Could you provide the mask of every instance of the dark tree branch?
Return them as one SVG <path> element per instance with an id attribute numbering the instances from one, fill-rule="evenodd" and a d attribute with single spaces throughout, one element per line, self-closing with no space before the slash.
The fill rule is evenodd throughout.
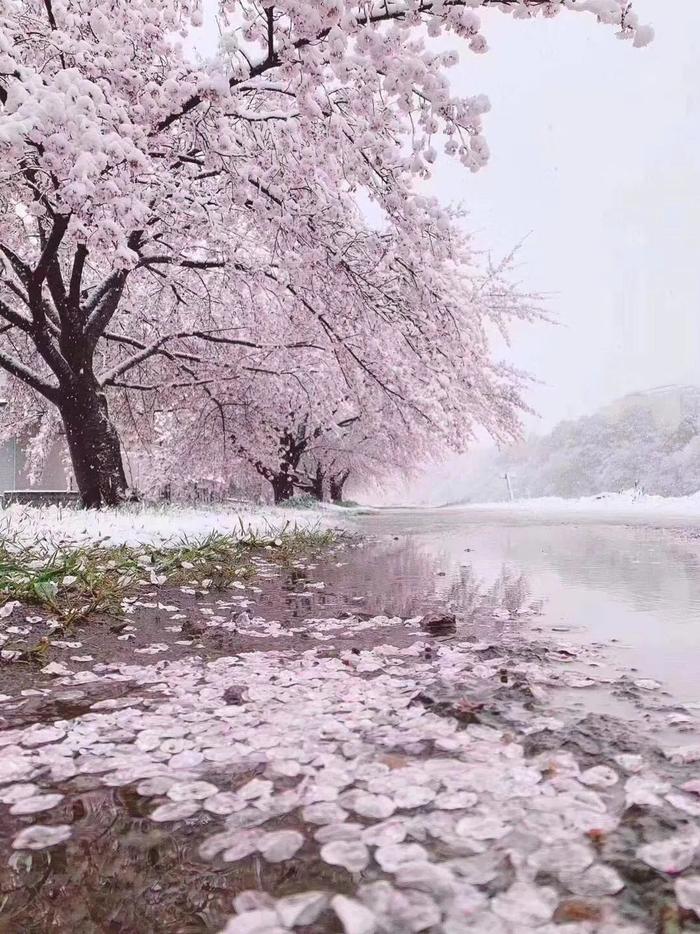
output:
<path id="1" fill-rule="evenodd" d="M 130 270 L 122 268 L 115 270 L 107 277 L 90 298 L 82 310 L 84 321 L 84 333 L 94 348 L 98 340 L 114 315 L 118 307 Z M 137 252 L 143 234 L 141 230 L 131 231 L 127 240 L 127 246 L 131 251 Z"/>
<path id="2" fill-rule="evenodd" d="M 172 359 L 178 359 L 192 363 L 204 364 L 208 362 L 195 354 L 164 348 L 168 342 L 180 339 L 188 339 L 264 351 L 270 351 L 282 349 L 322 349 L 321 347 L 301 341 L 286 345 L 272 345 L 268 346 L 244 339 L 227 337 L 219 333 L 194 330 L 184 330 L 161 337 L 147 345 L 132 338 L 106 331 L 103 336 L 109 341 L 129 344 L 140 351 L 116 366 L 98 379 L 99 384 L 104 387 L 115 384 L 115 380 L 134 367 L 157 355 L 162 355 Z M 198 386 L 210 381 L 197 378 L 193 370 L 192 374 Z M 248 371 L 251 367 L 242 367 Z"/>
<path id="3" fill-rule="evenodd" d="M 26 366 L 18 360 L 0 350 L 0 366 L 13 376 L 25 383 L 52 403 L 57 404 L 59 397 L 59 387 L 49 383 L 42 378 L 37 372 Z"/>
<path id="4" fill-rule="evenodd" d="M 88 254 L 88 248 L 83 242 L 76 247 L 71 274 L 69 286 L 68 301 L 70 306 L 73 311 L 77 311 L 79 308 L 82 283 L 82 278 L 85 264 Z"/>
<path id="5" fill-rule="evenodd" d="M 267 23 L 267 60 L 274 60 L 275 56 L 274 43 L 274 7 L 270 6 L 266 11 Z"/>
<path id="6" fill-rule="evenodd" d="M 26 307 L 28 307 L 28 297 L 17 284 L 11 279 L 0 279 L 0 283 L 5 286 L 17 296 Z"/>
<path id="7" fill-rule="evenodd" d="M 57 25 L 53 10 L 52 0 L 44 0 L 44 5 L 46 10 L 49 23 L 53 32 L 57 29 Z M 64 69 L 66 68 L 66 63 L 64 55 L 62 51 L 59 51 L 59 56 L 61 64 Z"/>
<path id="8" fill-rule="evenodd" d="M 216 337 L 205 332 L 189 331 L 183 331 L 161 337 L 149 345 L 144 345 L 139 352 L 116 366 L 97 381 L 104 387 L 113 384 L 116 379 L 131 369 L 155 355 L 164 354 L 171 357 L 187 360 L 196 363 L 203 363 L 202 358 L 195 355 L 163 349 L 167 342 L 178 339 L 189 338 L 254 348 L 260 348 L 258 344 L 248 341 L 222 337 Z"/>
<path id="9" fill-rule="evenodd" d="M 31 268 L 12 250 L 6 244 L 0 244 L 0 249 L 6 256 L 10 262 L 15 273 L 25 287 L 29 286 L 31 275 Z"/>
<path id="10" fill-rule="evenodd" d="M 5 104 L 7 100 L 8 94 L 6 87 L 0 83 L 0 103 Z M 19 71 L 15 71 L 8 73 L 4 73 L 0 75 L 0 78 L 6 78 L 10 77 L 18 80 L 22 79 Z"/>
<path id="11" fill-rule="evenodd" d="M 51 266 L 56 260 L 58 250 L 69 225 L 70 215 L 57 214 L 54 220 L 51 231 L 45 243 L 39 260 L 30 278 L 30 289 L 41 287 Z"/>
<path id="12" fill-rule="evenodd" d="M 32 321 L 25 318 L 0 299 L 0 315 L 12 325 L 17 327 L 25 333 L 31 335 L 33 327 Z"/>
<path id="13" fill-rule="evenodd" d="M 128 270 L 122 269 L 113 274 L 114 278 L 110 288 L 103 293 L 100 301 L 89 314 L 84 326 L 84 333 L 94 348 L 99 338 L 115 314 L 122 296 L 128 275 Z"/>
<path id="14" fill-rule="evenodd" d="M 46 9 L 49 22 L 52 30 L 56 30 L 57 26 L 55 18 L 52 7 L 52 3 L 51 0 L 44 0 L 44 5 Z"/>
<path id="15" fill-rule="evenodd" d="M 137 264 L 137 268 L 148 268 L 155 265 L 176 265 L 182 268 L 203 269 L 224 268 L 226 263 L 222 260 L 202 260 L 178 259 L 177 257 L 164 255 L 158 255 L 156 256 L 146 256 L 141 258 Z"/>
<path id="16" fill-rule="evenodd" d="M 90 317 L 97 309 L 100 304 L 111 290 L 117 285 L 121 270 L 115 270 L 98 286 L 94 290 L 82 307 L 82 313 L 86 321 L 89 322 Z"/>

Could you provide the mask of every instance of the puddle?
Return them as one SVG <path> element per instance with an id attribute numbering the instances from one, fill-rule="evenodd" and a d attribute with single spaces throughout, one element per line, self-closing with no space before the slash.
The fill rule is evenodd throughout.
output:
<path id="1" fill-rule="evenodd" d="M 548 633 L 582 645 L 599 644 L 607 646 L 606 657 L 619 670 L 637 669 L 640 677 L 658 679 L 677 700 L 700 704 L 700 688 L 695 661 L 700 637 L 700 542 L 683 530 L 607 524 L 552 522 L 454 509 L 436 510 L 387 510 L 363 519 L 363 530 L 399 537 L 399 542 L 410 554 L 403 563 L 396 557 L 400 593 L 408 594 L 415 579 L 417 592 L 422 590 L 424 574 L 416 569 L 423 563 L 445 574 L 436 579 L 432 599 L 452 601 L 458 609 L 464 603 L 458 591 L 464 575 L 488 588 L 507 567 L 514 576 L 522 575 L 532 601 L 541 603 L 541 615 L 529 624 L 530 631 Z"/>

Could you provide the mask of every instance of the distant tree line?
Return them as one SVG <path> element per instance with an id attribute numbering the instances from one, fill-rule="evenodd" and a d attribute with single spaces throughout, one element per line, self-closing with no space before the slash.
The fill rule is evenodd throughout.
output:
<path id="1" fill-rule="evenodd" d="M 516 498 L 549 496 L 576 497 L 636 488 L 647 493 L 668 496 L 688 495 L 700 491 L 700 391 L 686 393 L 680 402 L 680 417 L 671 424 L 666 424 L 654 414 L 653 406 L 641 397 L 639 404 L 628 407 L 615 416 L 604 410 L 593 415 L 559 423 L 550 433 L 542 437 L 531 437 L 524 443 L 498 451 L 486 452 L 469 463 L 462 485 L 465 500 L 478 501 L 505 500 L 508 496 L 505 474 L 509 474 Z"/>

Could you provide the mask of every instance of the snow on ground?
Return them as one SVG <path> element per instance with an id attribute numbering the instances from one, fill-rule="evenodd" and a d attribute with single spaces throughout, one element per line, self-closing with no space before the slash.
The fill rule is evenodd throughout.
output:
<path id="1" fill-rule="evenodd" d="M 482 512 L 509 514 L 526 517 L 547 517 L 553 519 L 564 519 L 594 521 L 610 521 L 621 520 L 646 524 L 682 524 L 695 525 L 700 524 L 700 492 L 686 497 L 668 497 L 640 494 L 634 491 L 626 491 L 618 493 L 603 493 L 595 496 L 576 498 L 547 497 L 515 500 L 511 502 L 476 503 L 444 508 L 465 510 L 471 513 Z"/>
<path id="2" fill-rule="evenodd" d="M 30 544 L 39 540 L 46 542 L 79 545 L 102 541 L 106 544 L 135 546 L 204 538 L 211 533 L 229 534 L 241 537 L 275 535 L 284 531 L 326 529 L 340 526 L 349 511 L 339 507 L 325 506 L 317 508 L 285 508 L 238 503 L 199 507 L 170 504 L 157 506 L 140 504 L 122 506 L 118 509 L 84 510 L 71 507 L 13 505 L 0 509 L 0 538 L 8 538 L 20 544 Z"/>

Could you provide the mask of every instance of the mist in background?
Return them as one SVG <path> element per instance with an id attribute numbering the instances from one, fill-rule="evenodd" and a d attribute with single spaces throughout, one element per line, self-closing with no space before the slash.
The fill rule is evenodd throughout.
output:
<path id="1" fill-rule="evenodd" d="M 493 105 L 485 126 L 493 157 L 486 169 L 471 177 L 444 159 L 430 187 L 443 200 L 461 199 L 470 212 L 470 226 L 490 248 L 505 253 L 521 240 L 518 275 L 526 287 L 548 293 L 547 307 L 559 322 L 557 326 L 522 326 L 514 335 L 509 359 L 541 381 L 528 395 L 540 418 L 528 419 L 528 427 L 546 431 L 561 419 L 584 414 L 625 393 L 662 384 L 700 382 L 700 272 L 696 244 L 700 211 L 700 5 L 694 0 L 635 0 L 641 18 L 656 26 L 656 39 L 648 48 L 637 51 L 586 16 L 563 14 L 552 20 L 517 22 L 494 11 L 484 17 L 491 49 L 485 56 L 464 55 L 453 76 L 457 90 L 487 93 Z"/>

